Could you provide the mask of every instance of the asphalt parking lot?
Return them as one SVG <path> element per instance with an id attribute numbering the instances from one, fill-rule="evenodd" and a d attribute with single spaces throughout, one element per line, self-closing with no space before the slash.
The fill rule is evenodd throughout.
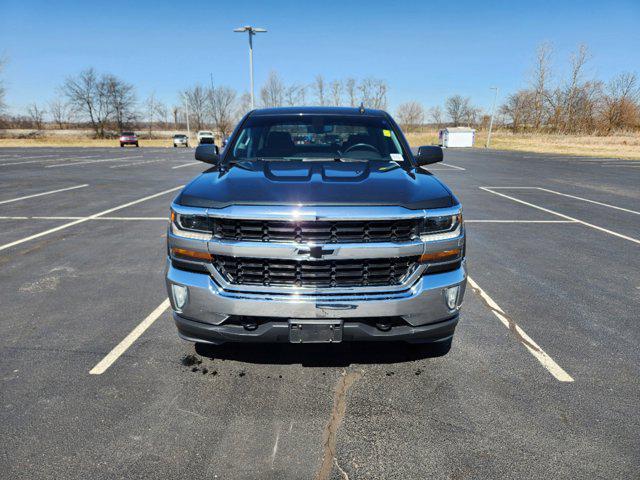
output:
<path id="1" fill-rule="evenodd" d="M 1 470 L 4 478 L 289 478 L 293 479 L 526 478 L 637 478 L 640 466 L 640 162 L 476 150 L 445 151 L 445 162 L 431 168 L 462 199 L 467 223 L 470 284 L 451 353 L 440 358 L 397 344 L 344 344 L 328 346 L 240 345 L 198 349 L 178 339 L 167 307 L 163 276 L 168 205 L 181 186 L 207 167 L 193 160 L 193 150 L 134 148 L 4 148 L 0 150 L 0 328 Z"/>

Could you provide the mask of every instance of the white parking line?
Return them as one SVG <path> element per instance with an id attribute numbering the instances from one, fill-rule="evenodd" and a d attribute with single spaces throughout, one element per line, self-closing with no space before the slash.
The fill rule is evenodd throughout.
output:
<path id="1" fill-rule="evenodd" d="M 52 165 L 48 165 L 44 168 L 49 168 L 64 167 L 81 165 L 88 164 L 107 162 L 114 162 L 138 158 L 144 158 L 140 155 L 138 156 L 130 156 L 117 158 L 113 158 L 93 160 L 81 161 L 83 162 L 64 163 Z"/>
<path id="2" fill-rule="evenodd" d="M 638 163 L 634 163 L 632 164 L 603 164 L 599 166 L 604 167 L 613 167 L 632 168 L 640 168 L 640 166 Z"/>
<path id="3" fill-rule="evenodd" d="M 534 208 L 566 219 L 574 221 L 583 225 L 594 229 L 632 242 L 640 245 L 640 240 L 596 225 L 578 219 L 541 206 L 530 203 L 505 194 L 493 191 L 487 187 L 478 187 L 481 189 L 488 192 Z"/>
<path id="4" fill-rule="evenodd" d="M 44 231 L 0 246 L 0 251 L 4 250 L 9 248 L 56 232 L 87 221 L 93 220 L 111 213 L 162 195 L 178 190 L 185 186 L 181 185 L 176 187 L 132 201 L 122 205 L 108 209 L 98 213 L 85 217 L 83 217 L 73 221 Z"/>
<path id="5" fill-rule="evenodd" d="M 172 167 L 172 169 L 176 169 L 185 167 L 190 166 L 201 164 L 203 163 L 199 161 L 197 162 L 192 162 L 176 166 Z"/>
<path id="6" fill-rule="evenodd" d="M 11 199 L 0 201 L 0 204 L 4 204 L 37 197 L 72 190 L 87 187 L 89 184 L 81 184 L 83 185 L 78 185 L 70 187 L 49 191 L 43 192 L 41 193 L 24 196 Z"/>
<path id="7" fill-rule="evenodd" d="M 41 159 L 45 158 L 58 157 L 58 153 L 54 154 L 38 155 L 34 156 L 32 155 L 22 156 L 18 154 L 19 155 L 14 155 L 14 158 L 22 158 L 26 160 L 35 159 Z"/>
<path id="8" fill-rule="evenodd" d="M 467 169 L 465 168 L 453 165 L 446 163 L 442 162 L 439 164 L 455 169 L 464 171 Z"/>
<path id="9" fill-rule="evenodd" d="M 477 220 L 469 219 L 465 219 L 464 222 L 467 223 L 517 223 L 530 224 L 528 223 L 537 224 L 556 224 L 579 223 L 573 220 L 487 220 L 481 219 Z"/>
<path id="10" fill-rule="evenodd" d="M 155 163 L 167 161 L 169 159 L 153 159 L 155 160 L 150 160 L 139 162 L 134 162 L 126 164 L 123 164 L 111 166 L 108 168 L 120 168 L 134 166 L 152 163 Z"/>
<path id="11" fill-rule="evenodd" d="M 514 187 L 512 188 L 525 189 L 535 189 L 543 191 L 557 195 L 579 200 L 590 203 L 595 204 L 622 211 L 629 213 L 640 215 L 640 211 L 636 211 L 601 202 L 596 201 L 589 199 L 581 197 L 563 193 L 553 190 L 545 188 L 539 187 Z M 497 187 L 504 189 L 507 187 Z M 496 189 L 496 187 L 489 188 Z"/>
<path id="12" fill-rule="evenodd" d="M 0 164 L 0 166 L 6 166 L 17 165 L 37 163 L 43 163 L 56 161 L 60 161 L 65 157 L 56 156 L 58 157 L 53 158 L 41 159 L 37 160 L 19 161 L 7 163 Z M 72 161 L 78 160 L 89 159 L 94 158 L 99 156 L 97 154 L 92 156 L 88 156 L 72 157 Z M 28 158 L 30 157 L 25 157 Z"/>
<path id="13" fill-rule="evenodd" d="M 155 321 L 158 318 L 169 308 L 170 304 L 169 299 L 166 299 L 139 324 L 115 347 L 97 364 L 89 371 L 90 374 L 95 375 L 99 375 L 103 373 L 130 347 Z"/>
<path id="14" fill-rule="evenodd" d="M 22 220 L 20 219 L 29 220 L 76 220 L 86 218 L 81 216 L 0 216 L 0 220 Z M 90 220 L 105 221 L 103 220 L 112 221 L 168 221 L 168 217 L 111 217 L 103 216 L 95 218 L 91 218 Z"/>
<path id="15" fill-rule="evenodd" d="M 497 303 L 483 290 L 479 286 L 471 277 L 468 277 L 468 281 L 473 291 L 481 297 L 492 312 L 501 322 L 507 328 L 514 333 L 517 338 L 538 361 L 560 382 L 572 382 L 575 380 L 563 369 L 530 337 L 526 333 L 522 328 L 509 318 Z"/>

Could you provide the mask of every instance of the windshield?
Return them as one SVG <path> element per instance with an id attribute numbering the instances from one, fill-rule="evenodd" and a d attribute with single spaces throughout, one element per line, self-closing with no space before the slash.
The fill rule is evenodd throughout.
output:
<path id="1" fill-rule="evenodd" d="M 275 115 L 250 117 L 243 126 L 230 150 L 230 157 L 234 160 L 270 159 L 313 160 L 339 159 L 346 160 L 373 160 L 404 161 L 402 149 L 393 128 L 384 117 L 331 115 Z"/>
<path id="2" fill-rule="evenodd" d="M 133 136 L 136 134 L 133 132 L 123 132 L 122 135 L 125 136 Z"/>

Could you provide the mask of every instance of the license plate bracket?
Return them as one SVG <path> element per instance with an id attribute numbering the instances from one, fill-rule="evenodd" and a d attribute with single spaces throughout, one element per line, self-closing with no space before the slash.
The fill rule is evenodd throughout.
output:
<path id="1" fill-rule="evenodd" d="M 289 319 L 289 338 L 291 343 L 339 343 L 342 341 L 343 321 L 339 319 Z"/>

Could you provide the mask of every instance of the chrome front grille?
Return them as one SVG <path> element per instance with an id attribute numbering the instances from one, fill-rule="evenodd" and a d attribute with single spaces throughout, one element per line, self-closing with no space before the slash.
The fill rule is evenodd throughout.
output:
<path id="1" fill-rule="evenodd" d="M 222 276 L 232 284 L 248 285 L 306 287 L 357 287 L 399 285 L 416 268 L 418 257 L 381 258 L 372 259 L 303 261 L 276 259 L 263 259 L 222 256 L 216 256 L 213 261 L 215 267 Z"/>
<path id="2" fill-rule="evenodd" d="M 226 240 L 265 242 L 325 243 L 358 243 L 381 242 L 405 242 L 416 238 L 419 220 L 415 219 L 382 220 L 368 221 L 302 221 L 254 220 L 215 218 L 210 218 L 214 238 Z"/>

